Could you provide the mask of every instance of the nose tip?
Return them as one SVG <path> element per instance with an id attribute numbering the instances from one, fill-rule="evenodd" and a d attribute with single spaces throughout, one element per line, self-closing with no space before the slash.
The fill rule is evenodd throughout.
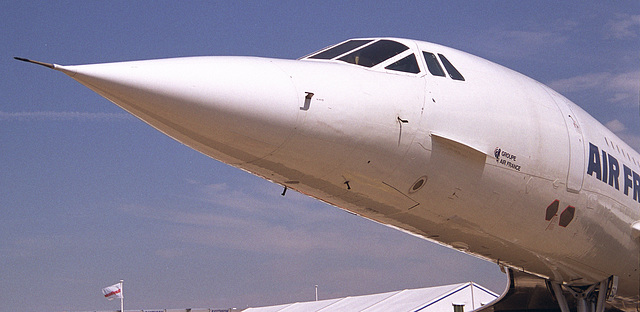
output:
<path id="1" fill-rule="evenodd" d="M 210 156 L 231 164 L 239 164 L 259 159 L 273 152 L 285 142 L 295 127 L 300 109 L 295 89 L 290 77 L 275 64 L 279 60 L 245 57 L 193 57 L 185 58 L 71 66 L 59 66 L 59 70 L 166 134 Z"/>

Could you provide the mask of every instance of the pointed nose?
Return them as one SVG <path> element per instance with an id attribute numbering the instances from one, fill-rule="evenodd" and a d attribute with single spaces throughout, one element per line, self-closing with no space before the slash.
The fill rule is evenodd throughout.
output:
<path id="1" fill-rule="evenodd" d="M 249 162 L 262 158 L 277 150 L 287 139 L 295 128 L 300 110 L 299 97 L 289 76 L 276 63 L 292 61 L 247 57 L 190 57 L 182 58 L 72 66 L 56 66 L 56 68 L 164 133 L 193 148 L 222 161 L 234 165 Z"/>

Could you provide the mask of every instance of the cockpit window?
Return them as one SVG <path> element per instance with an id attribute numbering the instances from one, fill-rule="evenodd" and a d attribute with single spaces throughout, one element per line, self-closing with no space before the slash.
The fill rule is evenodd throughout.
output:
<path id="1" fill-rule="evenodd" d="M 371 42 L 373 40 L 350 40 L 343 43 L 309 57 L 311 59 L 331 59 L 335 57 L 339 56 L 349 51 Z"/>
<path id="2" fill-rule="evenodd" d="M 444 55 L 440 54 L 438 54 L 444 66 L 452 79 L 456 80 L 465 81 L 464 77 L 460 74 L 460 73 L 448 60 Z"/>
<path id="3" fill-rule="evenodd" d="M 429 71 L 432 75 L 436 76 L 440 76 L 444 77 L 446 75 L 445 74 L 436 57 L 433 53 L 423 51 L 423 54 Z"/>
<path id="4" fill-rule="evenodd" d="M 385 69 L 404 72 L 416 74 L 420 72 L 420 69 L 417 62 L 416 58 L 414 54 L 411 54 L 385 67 Z"/>
<path id="5" fill-rule="evenodd" d="M 372 67 L 384 61 L 409 49 L 407 46 L 397 42 L 389 40 L 381 40 L 359 49 L 339 58 L 339 60 L 350 63 L 366 67 Z"/>

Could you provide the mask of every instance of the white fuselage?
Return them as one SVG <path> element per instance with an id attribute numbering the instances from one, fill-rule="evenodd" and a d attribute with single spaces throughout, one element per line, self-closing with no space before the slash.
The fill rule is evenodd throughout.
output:
<path id="1" fill-rule="evenodd" d="M 444 54 L 464 76 L 464 81 L 429 74 L 424 58 L 419 58 L 420 73 L 397 72 L 378 67 L 369 68 L 334 60 L 285 60 L 244 57 L 203 57 L 56 67 L 171 137 L 211 157 L 365 217 L 504 265 L 572 285 L 591 285 L 614 275 L 620 277 L 618 294 L 621 300 L 638 300 L 638 243 L 631 226 L 639 218 L 640 156 L 587 113 L 546 86 L 509 69 L 456 50 L 429 43 L 398 39 L 418 55 L 422 51 Z"/>

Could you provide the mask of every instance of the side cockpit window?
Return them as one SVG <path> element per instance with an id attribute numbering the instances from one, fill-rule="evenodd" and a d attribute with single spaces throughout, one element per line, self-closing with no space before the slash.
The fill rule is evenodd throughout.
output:
<path id="1" fill-rule="evenodd" d="M 438 57 L 433 53 L 423 51 L 423 55 L 428 69 L 431 74 L 435 76 L 446 77 L 447 72 L 449 77 L 455 80 L 465 81 L 463 76 L 443 54 L 437 53 Z M 440 61 L 444 67 L 447 71 L 445 72 L 440 64 Z"/>
<path id="2" fill-rule="evenodd" d="M 416 58 L 414 54 L 411 54 L 385 67 L 385 69 L 404 72 L 416 74 L 421 72 L 417 62 Z"/>
<path id="3" fill-rule="evenodd" d="M 408 47 L 398 42 L 389 40 L 379 40 L 379 41 L 354 51 L 338 59 L 341 61 L 366 67 L 372 67 L 380 63 L 409 49 Z"/>
<path id="4" fill-rule="evenodd" d="M 445 74 L 436 57 L 433 53 L 427 52 L 423 52 L 424 57 L 429 71 L 432 75 L 437 76 L 445 76 Z"/>
<path id="5" fill-rule="evenodd" d="M 460 74 L 460 73 L 448 60 L 444 55 L 440 54 L 438 54 L 444 66 L 452 79 L 456 80 L 465 81 L 464 77 Z"/>

